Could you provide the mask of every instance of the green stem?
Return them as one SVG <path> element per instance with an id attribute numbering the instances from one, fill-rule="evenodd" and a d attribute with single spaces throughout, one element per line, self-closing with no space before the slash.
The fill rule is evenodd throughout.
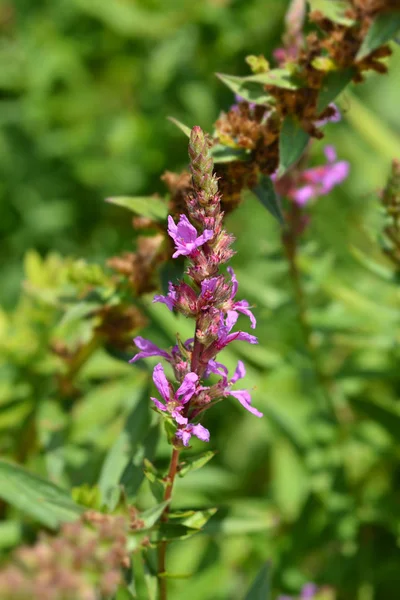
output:
<path id="1" fill-rule="evenodd" d="M 336 408 L 330 392 L 330 384 L 321 367 L 316 347 L 313 341 L 313 333 L 308 321 L 307 312 L 307 306 L 300 273 L 297 260 L 298 240 L 298 229 L 300 225 L 301 213 L 301 208 L 292 203 L 288 228 L 282 234 L 282 242 L 288 263 L 290 277 L 292 284 L 297 307 L 299 321 L 303 334 L 304 342 L 313 365 L 314 372 L 324 397 L 325 404 L 337 420 Z"/>

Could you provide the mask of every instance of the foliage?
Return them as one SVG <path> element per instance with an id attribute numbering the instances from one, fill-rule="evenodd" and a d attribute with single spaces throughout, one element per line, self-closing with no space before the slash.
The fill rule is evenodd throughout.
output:
<path id="1" fill-rule="evenodd" d="M 397 72 L 400 55 L 396 49 L 386 78 L 369 77 L 357 97 L 345 91 L 340 100 L 344 121 L 325 126 L 325 136 L 352 165 L 349 180 L 309 208 L 310 223 L 300 238 L 296 256 L 297 273 L 292 272 L 281 243 L 291 222 L 267 175 L 261 174 L 238 208 L 226 217 L 226 226 L 237 238 L 233 264 L 243 293 L 256 308 L 260 345 L 230 347 L 223 352 L 224 363 L 233 371 L 238 359 L 245 360 L 255 405 L 266 414 L 257 422 L 232 401 L 229 412 L 218 403 L 205 420 L 212 433 L 212 448 L 197 441 L 184 453 L 171 504 L 164 501 L 170 449 L 148 399 L 153 393 L 148 365 L 128 365 L 134 351 L 131 338 L 139 332 L 164 349 L 193 335 L 188 321 L 152 303 L 150 291 L 172 277 L 168 243 L 163 230 L 166 202 L 149 194 L 166 191 L 157 181 L 164 167 L 177 168 L 185 161 L 186 137 L 164 119 L 168 115 L 209 128 L 219 109 L 232 103 L 230 92 L 210 76 L 212 69 L 239 73 L 235 58 L 274 47 L 287 2 L 172 2 L 168 10 L 160 2 L 85 2 L 28 5 L 21 1 L 1 8 L 3 112 L 0 159 L 5 175 L 0 191 L 3 206 L 4 256 L 12 249 L 17 259 L 4 264 L 4 279 L 13 287 L 21 254 L 25 252 L 23 289 L 15 307 L 0 312 L 0 397 L 1 497 L 0 548 L 6 566 L 13 548 L 33 542 L 42 527 L 55 529 L 76 515 L 101 514 L 105 520 L 123 517 L 130 563 L 114 600 L 156 598 L 156 544 L 169 541 L 167 579 L 171 597 L 218 600 L 296 595 L 309 580 L 330 588 L 320 596 L 339 600 L 397 598 L 398 571 L 399 493 L 399 282 L 391 235 L 396 228 L 398 192 L 395 169 L 383 195 L 393 158 L 400 157 Z M 153 285 L 141 295 L 121 270 L 101 266 L 110 255 L 131 248 L 131 212 L 158 221 Z M 293 167 L 305 147 L 308 136 L 290 116 L 285 118 L 281 140 L 281 173 Z M 321 112 L 352 79 L 346 70 L 328 72 L 319 99 Z M 258 89 L 258 102 L 266 101 L 261 74 L 223 78 L 241 94 Z M 223 165 L 248 160 L 250 151 L 223 143 L 213 147 L 214 157 L 224 157 Z M 365 43 L 375 50 L 386 39 L 387 17 L 380 35 L 374 20 Z M 56 537 L 46 533 L 46 544 L 57 544 L 71 525 L 67 522 Z M 307 160 L 318 164 L 323 143 L 315 143 Z M 152 224 L 135 221 L 148 245 Z M 350 18 L 337 10 L 339 25 Z M 102 203 L 109 195 L 120 207 Z M 184 266 L 178 263 L 173 275 L 177 279 Z M 278 72 L 285 86 L 292 79 Z"/>

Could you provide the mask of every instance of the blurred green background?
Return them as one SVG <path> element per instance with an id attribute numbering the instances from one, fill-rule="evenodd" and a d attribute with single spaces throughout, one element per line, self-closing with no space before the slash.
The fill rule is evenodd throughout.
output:
<path id="1" fill-rule="evenodd" d="M 234 262 L 243 295 L 256 305 L 260 347 L 240 346 L 225 357 L 231 368 L 239 356 L 248 364 L 248 386 L 254 389 L 254 402 L 267 416 L 259 422 L 230 401 L 219 404 L 206 420 L 218 455 L 208 466 L 178 483 L 175 500 L 179 506 L 220 506 L 220 520 L 210 522 L 206 534 L 171 546 L 171 571 L 194 574 L 192 579 L 173 582 L 173 599 L 209 600 L 241 599 L 263 561 L 273 560 L 275 590 L 295 594 L 308 579 L 336 587 L 339 600 L 397 600 L 399 583 L 400 490 L 399 335 L 398 285 L 378 277 L 356 259 L 360 252 L 390 274 L 378 242 L 383 221 L 379 209 L 379 191 L 385 184 L 391 159 L 400 156 L 400 50 L 395 46 L 388 76 L 371 75 L 364 85 L 341 96 L 342 123 L 327 126 L 325 140 L 315 144 L 313 161 L 321 161 L 324 142 L 336 144 L 339 158 L 350 160 L 351 172 L 345 184 L 315 205 L 300 260 L 312 323 L 323 366 L 331 381 L 336 413 L 334 426 L 326 417 L 324 399 L 303 342 L 276 223 L 250 195 L 227 221 L 237 240 Z M 61 405 L 51 381 L 59 366 L 47 348 L 60 317 L 54 304 L 22 298 L 18 305 L 25 253 L 32 248 L 44 257 L 49 251 L 102 264 L 109 255 L 132 249 L 134 234 L 126 212 L 103 202 L 108 195 L 147 195 L 164 189 L 159 177 L 165 169 L 178 170 L 187 163 L 186 137 L 165 118 L 170 114 L 190 126 L 198 124 L 208 131 L 220 112 L 232 103 L 232 95 L 213 75 L 217 71 L 239 75 L 247 73 L 245 55 L 264 53 L 268 59 L 279 43 L 287 1 L 281 0 L 81 0 L 35 1 L 18 0 L 0 3 L 0 109 L 1 301 L 5 309 L 0 315 L 1 352 L 0 425 L 1 451 L 65 487 L 96 483 L 105 456 L 120 432 L 124 420 L 144 390 L 143 366 L 135 369 L 99 351 L 78 376 L 81 395 L 75 405 Z M 190 327 L 147 299 L 143 300 L 150 324 L 143 335 L 169 345 L 176 331 Z M 57 261 L 42 274 L 35 254 L 25 264 L 29 280 L 50 288 L 61 268 Z M 17 528 L 14 536 L 0 538 L 4 551 L 33 535 Z M 167 464 L 168 447 L 161 441 L 155 461 Z M 32 420 L 38 424 L 38 439 L 30 445 Z M 20 516 L 11 511 L 10 522 L 19 524 Z M 145 490 L 140 498 L 145 506 L 149 495 Z"/>
<path id="2" fill-rule="evenodd" d="M 25 250 L 35 246 L 42 254 L 50 249 L 100 260 L 123 247 L 130 248 L 130 226 L 122 212 L 103 204 L 108 195 L 145 194 L 164 189 L 159 179 L 165 169 L 175 170 L 186 163 L 186 148 L 181 133 L 165 119 L 170 114 L 184 122 L 210 128 L 220 110 L 232 102 L 231 94 L 214 76 L 215 71 L 247 73 L 244 56 L 251 53 L 269 52 L 278 41 L 286 2 L 205 0 L 201 2 L 180 1 L 86 0 L 35 3 L 19 1 L 0 3 L 1 116 L 0 143 L 1 267 L 8 284 L 1 289 L 1 300 L 10 306 L 15 300 L 21 275 L 21 261 Z"/>

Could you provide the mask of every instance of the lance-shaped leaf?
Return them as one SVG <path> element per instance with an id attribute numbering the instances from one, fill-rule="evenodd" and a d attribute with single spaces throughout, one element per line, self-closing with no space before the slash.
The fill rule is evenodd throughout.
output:
<path id="1" fill-rule="evenodd" d="M 149 509 L 145 511 L 140 514 L 140 518 L 144 523 L 144 528 L 149 529 L 155 525 L 160 518 L 166 507 L 169 503 L 169 499 L 168 501 L 164 501 Z"/>
<path id="2" fill-rule="evenodd" d="M 182 524 L 176 523 L 166 522 L 168 523 L 161 523 L 160 528 L 152 532 L 150 538 L 151 542 L 169 541 L 186 539 L 197 533 L 199 533 L 199 529 L 186 526 Z"/>
<path id="3" fill-rule="evenodd" d="M 390 12 L 378 15 L 371 25 L 362 44 L 356 57 L 357 60 L 361 60 L 372 52 L 392 39 L 400 29 L 400 11 Z"/>
<path id="4" fill-rule="evenodd" d="M 169 518 L 175 520 L 179 523 L 189 527 L 198 529 L 198 530 L 202 529 L 212 516 L 217 512 L 217 508 L 211 508 L 197 511 L 176 512 L 169 515 Z"/>
<path id="5" fill-rule="evenodd" d="M 194 457 L 187 458 L 184 462 L 182 466 L 179 471 L 179 476 L 184 477 L 188 472 L 197 470 L 202 467 L 206 464 L 215 456 L 216 452 L 212 451 L 206 451 L 198 456 Z"/>
<path id="6" fill-rule="evenodd" d="M 211 154 L 215 163 L 226 163 L 235 161 L 240 160 L 247 160 L 249 157 L 249 151 L 241 148 L 233 148 L 219 144 L 215 144 L 211 149 Z"/>
<path id="7" fill-rule="evenodd" d="M 353 25 L 355 21 L 347 16 L 347 12 L 350 6 L 349 2 L 346 0 L 308 0 L 311 10 L 321 12 L 325 17 L 334 22 L 342 25 L 349 26 Z"/>
<path id="8" fill-rule="evenodd" d="M 189 138 L 190 138 L 191 132 L 191 128 L 187 126 L 175 118 L 171 116 L 170 116 L 166 118 L 177 127 Z"/>
<path id="9" fill-rule="evenodd" d="M 151 219 L 157 221 L 163 221 L 167 218 L 168 208 L 166 204 L 162 199 L 153 196 L 143 197 L 134 197 L 123 196 L 119 197 L 111 197 L 106 199 L 107 202 L 127 209 L 139 216 Z"/>
<path id="10" fill-rule="evenodd" d="M 250 589 L 245 598 L 245 600 L 269 600 L 270 596 L 270 564 L 266 563 L 261 569 L 258 574 Z"/>
<path id="11" fill-rule="evenodd" d="M 19 466 L 0 459 L 0 496 L 3 500 L 47 527 L 55 529 L 62 523 L 77 519 L 85 509 L 74 502 L 66 491 L 50 482 L 27 471 Z"/>
<path id="12" fill-rule="evenodd" d="M 235 93 L 242 97 L 245 100 L 250 103 L 260 104 L 263 105 L 273 102 L 272 97 L 264 91 L 261 85 L 253 81 L 247 81 L 247 77 L 240 77 L 222 74 L 217 73 L 217 77 Z"/>
<path id="13" fill-rule="evenodd" d="M 273 183 L 270 177 L 262 174 L 259 179 L 258 184 L 251 189 L 253 193 L 260 201 L 263 205 L 278 221 L 282 226 L 284 223 L 284 217 L 281 208 L 280 197 L 276 193 Z"/>
<path id="14" fill-rule="evenodd" d="M 376 262 L 358 248 L 354 246 L 350 246 L 349 250 L 353 256 L 363 267 L 376 276 L 385 281 L 394 281 L 395 274 L 392 270 L 388 268 L 383 265 Z"/>
<path id="15" fill-rule="evenodd" d="M 326 108 L 329 104 L 335 100 L 351 81 L 354 73 L 353 69 L 349 68 L 341 71 L 332 71 L 328 73 L 324 79 L 320 93 L 318 98 L 317 107 L 318 112 L 320 112 Z"/>
<path id="16" fill-rule="evenodd" d="M 279 143 L 280 162 L 277 175 L 279 177 L 283 176 L 285 172 L 299 160 L 307 146 L 309 139 L 308 133 L 303 130 L 298 120 L 289 114 L 283 121 Z"/>
<path id="17" fill-rule="evenodd" d="M 243 82 L 252 82 L 261 84 L 266 85 L 271 85 L 285 89 L 294 90 L 299 88 L 300 86 L 299 82 L 296 81 L 292 75 L 287 69 L 277 68 L 264 73 L 260 73 L 242 78 Z"/>

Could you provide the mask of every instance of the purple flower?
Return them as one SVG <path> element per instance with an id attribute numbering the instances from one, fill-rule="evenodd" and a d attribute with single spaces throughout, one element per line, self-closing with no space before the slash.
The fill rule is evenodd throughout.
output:
<path id="1" fill-rule="evenodd" d="M 236 314 L 236 321 L 238 317 L 237 313 L 241 313 L 249 317 L 251 324 L 251 328 L 255 329 L 256 325 L 256 320 L 253 314 L 250 309 L 250 306 L 247 300 L 242 300 L 233 303 L 229 311 L 227 311 L 228 319 L 233 320 Z M 226 268 L 231 276 L 232 285 L 232 289 L 231 300 L 233 300 L 237 292 L 238 288 L 238 282 L 232 267 Z"/>
<path id="2" fill-rule="evenodd" d="M 192 425 L 194 424 L 188 424 L 183 428 L 179 428 L 176 433 L 176 437 L 181 440 L 184 446 L 189 446 L 189 441 L 192 435 L 196 436 L 199 439 L 206 442 L 209 442 L 210 434 L 208 430 L 200 424 Z"/>
<path id="3" fill-rule="evenodd" d="M 332 109 L 333 113 L 331 116 L 315 121 L 315 126 L 319 127 L 323 126 L 330 122 L 335 123 L 339 122 L 341 119 L 341 114 L 337 107 L 334 103 L 332 103 L 328 106 Z"/>
<path id="4" fill-rule="evenodd" d="M 190 372 L 186 374 L 182 383 L 175 393 L 165 374 L 162 364 L 160 363 L 155 366 L 153 373 L 153 380 L 157 388 L 165 403 L 165 405 L 156 398 L 150 397 L 159 410 L 165 412 L 169 412 L 173 419 L 180 425 L 187 425 L 188 419 L 180 414 L 184 406 L 192 397 L 195 394 L 198 381 L 198 375 L 194 373 Z"/>
<path id="5" fill-rule="evenodd" d="M 168 291 L 169 289 L 167 296 L 159 295 L 155 295 L 153 299 L 153 302 L 159 302 L 163 303 L 168 307 L 170 311 L 173 311 L 175 304 L 177 296 L 177 294 L 174 285 L 170 281 L 168 285 Z"/>
<path id="6" fill-rule="evenodd" d="M 238 106 L 240 103 L 247 102 L 250 110 L 254 110 L 257 105 L 256 104 L 256 103 L 249 102 L 243 98 L 243 97 L 238 94 L 235 94 L 235 104 L 231 106 L 231 110 L 237 111 L 239 108 L 239 106 Z"/>
<path id="7" fill-rule="evenodd" d="M 211 359 L 208 363 L 207 367 L 204 374 L 204 377 L 207 378 L 209 377 L 211 373 L 227 378 L 228 372 L 228 370 L 226 366 L 221 363 Z"/>
<path id="8" fill-rule="evenodd" d="M 224 380 L 225 386 L 224 396 L 232 396 L 236 398 L 241 403 L 243 407 L 251 413 L 258 417 L 263 417 L 263 414 L 251 405 L 251 398 L 250 393 L 246 390 L 235 390 L 233 391 L 229 388 L 240 379 L 242 379 L 246 374 L 244 363 L 242 361 L 238 361 L 237 367 L 233 376 L 229 382 L 225 376 Z"/>
<path id="9" fill-rule="evenodd" d="M 318 589 L 316 585 L 313 583 L 308 583 L 303 586 L 303 587 L 301 591 L 300 599 L 303 600 L 313 600 L 313 599 L 317 593 Z"/>
<path id="10" fill-rule="evenodd" d="M 331 192 L 333 188 L 343 182 L 347 177 L 349 173 L 349 163 L 346 161 L 336 161 L 336 152 L 334 146 L 327 146 L 324 151 L 328 164 L 307 169 L 300 174 L 299 180 L 295 186 L 289 190 L 287 194 L 293 201 L 302 206 L 306 204 L 311 200 Z M 300 188 L 299 183 L 305 183 Z"/>
<path id="11" fill-rule="evenodd" d="M 211 277 L 213 278 L 206 279 L 201 282 L 201 299 L 206 302 L 211 302 L 214 300 L 214 296 L 221 282 L 221 277 Z"/>
<path id="12" fill-rule="evenodd" d="M 214 232 L 211 230 L 205 229 L 199 237 L 197 230 L 189 221 L 185 215 L 180 215 L 180 219 L 177 225 L 175 223 L 172 217 L 168 215 L 168 232 L 175 244 L 176 250 L 173 255 L 173 258 L 177 258 L 180 255 L 189 256 L 199 247 L 208 241 L 214 236 Z"/>
<path id="13" fill-rule="evenodd" d="M 171 355 L 158 347 L 150 341 L 140 336 L 136 336 L 133 340 L 135 344 L 141 351 L 132 358 L 129 362 L 133 363 L 140 359 L 155 356 L 159 356 L 163 357 L 167 359 L 171 359 Z"/>
<path id="14" fill-rule="evenodd" d="M 245 341 L 252 344 L 258 344 L 258 339 L 254 336 L 242 331 L 231 333 L 230 332 L 236 322 L 238 317 L 237 313 L 227 316 L 225 324 L 222 314 L 220 325 L 218 331 L 218 338 L 215 343 L 215 349 L 218 353 L 230 343 L 234 341 Z M 232 313 L 236 313 L 233 310 Z"/>

